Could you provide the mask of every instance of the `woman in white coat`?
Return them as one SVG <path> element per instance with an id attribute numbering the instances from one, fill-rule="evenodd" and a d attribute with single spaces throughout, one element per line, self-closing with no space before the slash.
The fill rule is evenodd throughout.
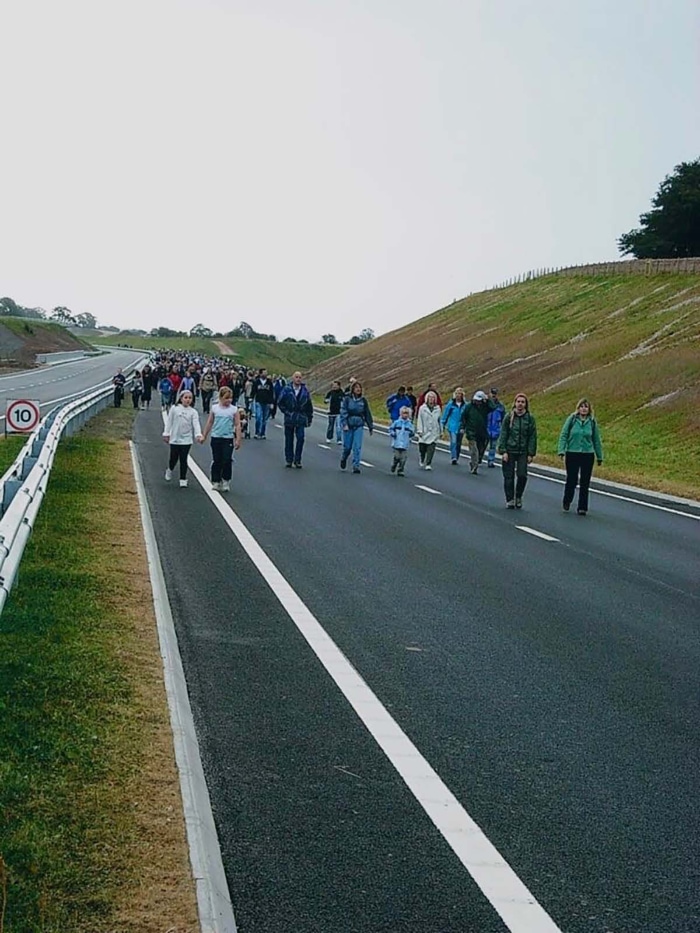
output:
<path id="1" fill-rule="evenodd" d="M 418 440 L 420 460 L 420 467 L 426 470 L 432 470 L 432 463 L 437 441 L 441 437 L 442 427 L 440 422 L 441 414 L 441 409 L 437 403 L 437 394 L 430 390 L 426 395 L 424 404 L 419 408 L 416 426 L 416 435 Z"/>
<path id="2" fill-rule="evenodd" d="M 165 480 L 170 481 L 173 475 L 173 471 L 179 461 L 180 467 L 180 487 L 184 488 L 188 487 L 187 473 L 188 467 L 187 462 L 190 449 L 195 440 L 201 443 L 203 439 L 198 413 L 193 406 L 193 395 L 191 391 L 185 389 L 180 396 L 177 404 L 170 408 L 163 436 L 165 443 L 169 444 L 170 450 L 169 465 L 165 472 Z"/>

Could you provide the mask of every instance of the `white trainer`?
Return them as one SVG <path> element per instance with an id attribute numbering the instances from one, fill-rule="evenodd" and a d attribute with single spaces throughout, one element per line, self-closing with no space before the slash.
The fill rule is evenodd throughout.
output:
<path id="1" fill-rule="evenodd" d="M 425 466 L 425 470 L 428 471 L 432 471 L 432 466 L 428 464 L 426 465 Z"/>
<path id="2" fill-rule="evenodd" d="M 171 468 L 167 468 L 165 472 L 165 480 L 169 482 L 172 478 L 172 474 L 173 475 Z"/>
<path id="3" fill-rule="evenodd" d="M 188 486 L 188 480 L 186 479 L 180 479 L 179 484 L 180 488 L 187 488 Z"/>
<path id="4" fill-rule="evenodd" d="M 216 482 L 212 481 L 211 485 L 211 489 L 214 491 L 221 491 L 222 486 L 221 482 Z"/>
<path id="5" fill-rule="evenodd" d="M 230 482 L 228 481 L 222 481 L 220 485 L 220 491 L 223 492 L 229 492 L 230 490 Z"/>

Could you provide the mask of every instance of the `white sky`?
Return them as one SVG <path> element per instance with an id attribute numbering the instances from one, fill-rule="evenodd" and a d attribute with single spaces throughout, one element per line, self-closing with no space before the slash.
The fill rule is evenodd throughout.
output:
<path id="1" fill-rule="evenodd" d="M 112 0 L 0 0 L 0 292 L 24 305 L 92 312 L 103 325 L 188 328 L 200 323 L 225 332 L 244 320 L 260 331 L 315 340 L 328 331 L 344 340 L 368 326 L 380 334 L 528 269 L 618 258 L 616 238 L 637 224 L 663 177 L 679 162 L 700 156 L 700 4 L 693 0 Z"/>

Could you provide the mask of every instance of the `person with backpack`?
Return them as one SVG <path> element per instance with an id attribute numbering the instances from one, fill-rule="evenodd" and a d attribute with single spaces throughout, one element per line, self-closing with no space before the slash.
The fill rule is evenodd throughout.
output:
<path id="1" fill-rule="evenodd" d="M 487 468 L 495 468 L 495 462 L 497 446 L 499 440 L 502 424 L 505 414 L 505 407 L 499 398 L 499 389 L 493 386 L 490 390 L 490 397 L 492 402 L 495 406 L 489 413 L 487 419 L 487 431 L 489 439 L 487 454 Z"/>
<path id="2" fill-rule="evenodd" d="M 313 405 L 311 396 L 306 386 L 303 382 L 301 372 L 297 371 L 292 375 L 292 382 L 283 389 L 278 402 L 278 407 L 284 416 L 285 452 L 285 465 L 287 469 L 293 466 L 298 469 L 302 468 L 302 455 L 305 439 L 305 429 L 311 425 L 313 418 Z"/>
<path id="3" fill-rule="evenodd" d="M 578 402 L 575 411 L 567 417 L 562 427 L 558 445 L 558 455 L 565 460 L 566 480 L 562 506 L 568 513 L 578 484 L 579 490 L 577 514 L 583 516 L 587 515 L 589 500 L 589 488 L 595 460 L 600 466 L 603 462 L 603 453 L 601 437 L 591 404 L 587 398 L 581 398 Z"/>
<path id="4" fill-rule="evenodd" d="M 343 434 L 343 448 L 340 463 L 340 467 L 343 471 L 352 452 L 352 472 L 356 474 L 362 473 L 360 467 L 364 427 L 367 426 L 371 437 L 373 430 L 373 419 L 369 404 L 363 394 L 363 388 L 361 383 L 355 379 L 350 387 L 350 393 L 345 396 L 342 403 L 340 417 Z"/>
<path id="5" fill-rule="evenodd" d="M 470 472 L 476 476 L 488 442 L 487 419 L 490 411 L 496 406 L 489 400 L 485 392 L 478 390 L 474 394 L 471 402 L 466 405 L 462 413 L 462 429 L 469 443 L 470 455 Z"/>
<path id="6" fill-rule="evenodd" d="M 445 408 L 441 418 L 441 426 L 447 429 L 450 439 L 451 465 L 458 465 L 464 433 L 462 426 L 462 414 L 466 406 L 466 402 L 463 388 L 459 386 L 454 389 L 452 398 Z"/>
<path id="7" fill-rule="evenodd" d="M 497 446 L 502 459 L 502 467 L 506 507 L 510 509 L 521 509 L 523 495 L 527 482 L 528 466 L 537 454 L 537 430 L 535 418 L 529 411 L 529 402 L 525 393 L 518 393 L 515 397 L 511 412 L 503 419 Z"/>

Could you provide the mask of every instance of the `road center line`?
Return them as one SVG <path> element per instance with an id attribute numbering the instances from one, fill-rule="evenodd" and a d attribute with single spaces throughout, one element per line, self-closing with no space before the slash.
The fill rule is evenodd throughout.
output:
<path id="1" fill-rule="evenodd" d="M 197 464 L 189 457 L 189 468 L 246 552 L 282 606 L 391 763 L 503 921 L 510 933 L 558 933 L 562 932 L 399 726 L 273 563 L 223 497 L 211 490 L 207 477 Z"/>
<path id="2" fill-rule="evenodd" d="M 360 461 L 361 465 L 362 465 L 369 468 L 374 468 L 374 465 L 363 460 Z"/>
<path id="3" fill-rule="evenodd" d="M 319 448 L 329 450 L 331 449 L 329 445 L 320 443 L 318 445 Z"/>
<path id="4" fill-rule="evenodd" d="M 415 484 L 415 488 L 416 488 L 434 495 L 442 495 L 442 492 L 420 484 Z"/>
<path id="5" fill-rule="evenodd" d="M 515 527 L 520 530 L 535 536 L 544 540 L 552 542 L 557 542 L 561 540 L 557 538 L 527 526 L 516 525 Z"/>

